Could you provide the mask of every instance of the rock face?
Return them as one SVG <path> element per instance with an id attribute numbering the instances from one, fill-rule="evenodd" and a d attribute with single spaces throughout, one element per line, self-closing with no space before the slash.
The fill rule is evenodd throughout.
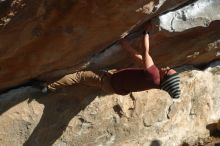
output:
<path id="1" fill-rule="evenodd" d="M 60 146 L 72 145 L 76 146 L 113 145 L 137 146 L 158 144 L 156 145 L 171 146 L 169 145 L 177 146 L 186 143 L 193 145 L 198 139 L 202 139 L 208 137 L 210 133 L 209 128 L 213 123 L 217 123 L 220 118 L 220 90 L 215 90 L 220 88 L 220 62 L 217 62 L 203 71 L 198 70 L 194 68 L 192 71 L 186 70 L 188 67 L 177 69 L 181 72 L 181 98 L 177 100 L 172 100 L 168 94 L 161 90 L 150 90 L 143 92 L 132 93 L 126 96 L 110 95 L 103 95 L 103 93 L 95 91 L 94 89 L 83 86 L 63 91 L 45 96 L 38 94 L 36 89 L 29 87 L 24 87 L 12 90 L 7 93 L 1 95 L 0 100 L 1 107 L 0 126 L 0 144 L 6 146 L 18 145 L 45 146 L 49 145 Z M 205 145 L 201 141 L 200 144 Z"/>
<path id="2" fill-rule="evenodd" d="M 219 57 L 220 53 L 220 49 L 219 32 L 218 26 L 220 22 L 215 20 L 220 20 L 219 12 L 220 8 L 219 2 L 216 0 L 207 1 L 203 0 L 199 0 L 192 3 L 188 3 L 188 4 L 182 7 L 161 15 L 157 17 L 152 20 L 154 27 L 151 31 L 150 38 L 150 42 L 151 52 L 155 61 L 158 66 L 162 66 L 166 65 L 171 66 L 177 66 L 185 64 L 197 64 L 204 63 Z M 111 62 L 118 63 L 114 60 L 121 60 L 123 52 L 120 52 L 117 45 L 111 47 L 112 51 L 108 50 L 104 55 L 96 56 L 91 62 L 92 65 L 102 66 L 102 67 L 107 65 Z M 136 48 L 141 48 L 140 44 L 142 41 L 142 37 L 137 37 L 136 39 L 132 39 L 132 33 L 131 36 L 131 44 Z M 109 58 L 105 57 L 109 55 Z M 112 55 L 114 57 L 112 60 Z"/>
<path id="3" fill-rule="evenodd" d="M 150 50 L 155 62 L 159 67 L 168 65 L 172 67 L 187 64 L 196 64 L 205 63 L 220 57 L 220 4 L 218 0 L 199 0 L 195 1 L 183 0 L 121 0 L 117 1 L 99 0 L 35 0 L 0 0 L 0 91 L 9 88 L 34 78 L 49 80 L 77 70 L 87 69 L 118 68 L 133 65 L 126 53 L 121 50 L 118 41 L 122 35 L 126 37 L 134 48 L 142 52 L 143 31 L 145 24 L 150 22 L 154 25 L 150 30 Z M 0 95 L 0 144 L 6 146 L 22 145 L 29 146 L 46 146 L 50 145 L 59 146 L 74 145 L 78 146 L 109 145 L 123 145 L 134 146 L 151 145 L 177 146 L 183 143 L 192 145 L 200 139 L 213 135 L 213 128 L 219 132 L 220 104 L 220 72 L 219 61 L 203 71 L 195 69 L 183 71 L 185 68 L 178 68 L 181 73 L 181 98 L 177 100 L 172 100 L 167 93 L 160 90 L 151 90 L 143 92 L 132 93 L 126 96 L 108 95 L 94 89 L 83 86 L 67 89 L 53 94 L 41 95 L 38 90 L 28 86 L 22 86 Z"/>
<path id="4" fill-rule="evenodd" d="M 52 72 L 58 70 L 73 68 L 76 69 L 82 69 L 82 64 L 88 57 L 101 50 L 119 38 L 122 33 L 130 29 L 145 19 L 149 19 L 152 15 L 156 14 L 159 8 L 158 6 L 164 3 L 169 3 L 166 8 L 160 9 L 164 12 L 167 8 L 171 8 L 186 1 L 187 0 L 179 0 L 176 2 L 172 1 L 168 2 L 162 1 L 133 1 L 121 0 L 116 2 L 105 0 L 100 1 L 80 0 L 44 0 L 36 1 L 32 0 L 28 1 L 20 0 L 8 0 L 0 3 L 3 6 L 9 6 L 4 9 L 3 10 L 0 23 L 1 30 L 0 31 L 0 62 L 1 66 L 0 79 L 1 80 L 0 87 L 1 88 L 9 87 L 31 78 L 37 77 L 37 76 L 47 72 Z"/>
<path id="5" fill-rule="evenodd" d="M 0 89 L 5 89 L 21 83 L 38 76 L 45 80 L 74 71 L 84 69 L 114 67 L 122 67 L 125 61 L 128 66 L 125 53 L 121 51 L 116 41 L 123 35 L 128 34 L 131 42 L 134 47 L 141 49 L 140 45 L 142 37 L 140 36 L 134 39 L 131 33 L 143 29 L 143 23 L 154 18 L 153 23 L 155 27 L 151 36 L 151 51 L 156 63 L 160 66 L 167 65 L 175 66 L 190 63 L 205 63 L 219 57 L 219 40 L 220 36 L 219 23 L 219 4 L 218 0 L 200 0 L 195 2 L 186 0 L 153 0 L 133 1 L 121 0 L 116 2 L 104 0 L 100 1 L 78 0 L 41 0 L 37 1 L 31 0 L 27 1 L 21 0 L 5 0 L 0 3 L 0 66 Z M 164 13 L 168 11 L 172 12 Z"/>
<path id="6" fill-rule="evenodd" d="M 164 29 L 169 31 L 170 32 L 181 32 L 186 30 L 192 28 L 200 26 L 206 27 L 209 26 L 212 21 L 218 20 L 220 19 L 219 12 L 220 5 L 218 5 L 219 1 L 217 0 L 210 0 L 206 1 L 202 0 L 199 0 L 195 2 L 177 10 L 166 14 L 159 17 L 160 21 L 160 26 Z"/>

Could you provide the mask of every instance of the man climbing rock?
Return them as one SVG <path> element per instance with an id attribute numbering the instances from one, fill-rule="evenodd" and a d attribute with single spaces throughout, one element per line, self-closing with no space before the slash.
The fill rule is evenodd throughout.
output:
<path id="1" fill-rule="evenodd" d="M 162 68 L 158 69 L 154 63 L 152 58 L 149 53 L 149 34 L 145 32 L 144 37 L 144 54 L 142 55 L 138 53 L 135 49 L 133 49 L 126 39 L 121 39 L 120 42 L 122 49 L 129 53 L 130 57 L 139 64 L 143 68 L 128 68 L 124 69 L 111 73 L 104 71 L 81 71 L 71 74 L 69 74 L 58 80 L 52 83 L 50 83 L 44 88 L 44 92 L 48 90 L 53 91 L 69 86 L 73 86 L 78 84 L 82 84 L 99 88 L 108 93 L 114 93 L 122 95 L 125 95 L 131 92 L 141 91 L 155 88 L 158 89 L 162 89 L 168 92 L 172 98 L 179 98 L 180 94 L 180 90 L 179 83 L 180 82 L 178 74 L 175 70 L 167 68 Z"/>

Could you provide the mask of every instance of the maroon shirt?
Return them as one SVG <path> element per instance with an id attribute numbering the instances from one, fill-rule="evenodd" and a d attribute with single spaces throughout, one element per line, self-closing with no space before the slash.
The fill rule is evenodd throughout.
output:
<path id="1" fill-rule="evenodd" d="M 111 76 L 110 82 L 115 93 L 122 95 L 125 95 L 131 92 L 141 91 L 154 88 L 159 88 L 160 84 L 160 76 L 158 68 L 154 65 L 153 65 L 148 68 L 149 69 L 134 68 L 130 68 L 121 70 L 115 73 Z"/>

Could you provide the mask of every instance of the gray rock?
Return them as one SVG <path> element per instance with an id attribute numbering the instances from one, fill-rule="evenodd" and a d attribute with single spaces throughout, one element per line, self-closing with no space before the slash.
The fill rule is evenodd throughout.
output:
<path id="1" fill-rule="evenodd" d="M 181 32 L 185 30 L 200 26 L 207 27 L 211 22 L 216 20 L 220 20 L 220 5 L 219 0 L 198 0 L 193 3 L 175 11 L 169 12 L 159 17 L 160 24 L 161 28 L 171 32 Z"/>

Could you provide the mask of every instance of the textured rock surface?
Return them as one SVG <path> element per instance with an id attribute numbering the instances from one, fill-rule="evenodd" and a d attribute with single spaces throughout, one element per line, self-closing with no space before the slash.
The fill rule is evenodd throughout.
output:
<path id="1" fill-rule="evenodd" d="M 182 89 L 181 98 L 177 100 L 172 100 L 166 92 L 159 90 L 150 90 L 143 92 L 137 92 L 126 96 L 110 95 L 105 95 L 90 88 L 82 86 L 46 96 L 39 95 L 36 90 L 30 87 L 24 87 L 12 90 L 7 93 L 1 95 L 0 102 L 1 106 L 0 127 L 0 143 L 5 146 L 20 145 L 29 145 L 34 146 L 43 145 L 53 145 L 57 146 L 64 145 L 86 146 L 103 145 L 115 145 L 140 146 L 145 145 L 160 144 L 164 146 L 177 146 L 183 143 L 187 143 L 191 146 L 200 139 L 200 144 L 202 143 L 202 139 L 208 137 L 210 132 L 207 127 L 212 124 L 217 122 L 220 117 L 220 90 L 216 90 L 220 88 L 220 61 L 203 71 L 196 70 L 195 67 L 192 71 L 186 70 L 189 67 L 177 69 L 181 72 L 181 87 Z"/>
<path id="2" fill-rule="evenodd" d="M 124 0 L 115 1 L 63 0 L 41 0 L 37 1 L 31 0 L 0 0 L 0 89 L 13 86 L 40 75 L 40 79 L 48 79 L 74 71 L 82 69 L 90 69 L 120 67 L 130 65 L 128 58 L 115 41 L 119 39 L 121 35 L 128 35 L 130 43 L 141 52 L 142 37 L 138 32 L 142 31 L 144 22 L 152 19 L 153 27 L 151 31 L 151 52 L 156 64 L 160 66 L 168 65 L 173 66 L 189 64 L 205 63 L 220 56 L 220 35 L 219 22 L 220 4 L 218 0 L 200 0 L 196 1 L 180 0 L 134 0 L 130 1 Z M 106 95 L 94 89 L 81 86 L 45 96 L 39 94 L 37 90 L 30 87 L 21 87 L 0 95 L 0 144 L 5 146 L 24 145 L 36 146 L 41 145 L 53 145 L 57 146 L 74 145 L 132 145 L 179 145 L 185 142 L 191 145 L 209 136 L 209 127 L 219 127 L 216 123 L 220 118 L 220 93 L 219 89 L 220 83 L 220 68 L 217 62 L 203 72 L 197 70 L 181 72 L 182 83 L 181 81 L 182 93 L 180 100 L 172 100 L 167 93 L 159 90 L 150 90 L 145 92 L 135 93 L 126 96 Z M 171 12 L 163 13 L 169 10 Z"/>
<path id="3" fill-rule="evenodd" d="M 27 1 L 23 0 L 7 0 L 0 4 L 3 7 L 7 7 L 2 10 L 0 17 L 0 65 L 0 81 L 1 79 L 0 88 L 12 86 L 26 80 L 47 72 L 65 69 L 64 71 L 72 67 L 76 70 L 82 68 L 82 63 L 90 56 L 104 48 L 119 38 L 121 34 L 131 29 L 146 19 L 146 20 L 159 13 L 176 6 L 186 1 L 184 0 L 173 1 L 155 0 L 151 1 L 147 0 L 136 0 L 132 1 L 122 0 L 117 1 L 99 0 L 92 1 L 88 0 L 38 0 L 40 1 L 31 0 Z"/>
<path id="4" fill-rule="evenodd" d="M 36 1 L 32 0 L 27 1 L 21 0 L 7 0 L 0 3 L 1 10 L 0 19 L 0 89 L 10 87 L 41 75 L 41 79 L 47 79 L 73 71 L 85 68 L 122 67 L 125 61 L 127 66 L 126 54 L 122 52 L 117 44 L 111 46 L 112 43 L 119 39 L 120 35 L 135 31 L 142 28 L 141 24 L 155 16 L 154 24 L 158 24 L 151 37 L 151 43 L 152 53 L 158 65 L 170 65 L 174 66 L 189 63 L 205 63 L 215 58 L 219 57 L 219 42 L 220 36 L 219 21 L 219 2 L 216 0 L 200 0 L 193 6 L 188 6 L 195 1 L 188 2 L 185 8 L 181 9 L 182 5 L 189 0 L 137 0 L 129 1 L 125 0 L 115 1 L 110 1 L 104 0 L 100 1 L 78 0 L 74 1 L 70 0 L 51 0 L 47 1 L 43 0 Z M 207 12 L 205 16 L 204 13 L 195 13 L 195 15 L 187 15 L 198 6 L 200 6 L 199 10 Z M 130 41 L 135 47 L 140 48 L 141 37 Z M 172 28 L 179 32 L 170 32 L 170 24 L 181 25 L 181 29 L 172 27 Z M 172 12 L 168 13 L 163 16 L 157 17 L 164 12 L 172 9 L 177 8 Z M 97 55 L 96 53 L 103 49 L 107 49 Z M 193 19 L 193 25 L 185 25 L 190 23 Z M 168 18 L 165 22 L 163 18 Z M 185 14 L 183 18 L 181 14 Z M 206 26 L 204 27 L 196 27 L 198 26 Z"/>
<path id="5" fill-rule="evenodd" d="M 159 17 L 160 21 L 160 25 L 162 28 L 167 30 L 171 32 L 181 32 L 188 29 L 195 27 L 201 26 L 205 27 L 209 26 L 212 21 L 219 20 L 220 18 L 219 11 L 220 7 L 219 2 L 218 0 L 197 0 L 197 1 L 173 12 L 168 13 Z"/>
<path id="6" fill-rule="evenodd" d="M 150 41 L 151 53 L 152 53 L 156 63 L 159 66 L 169 65 L 170 66 L 176 66 L 184 64 L 198 64 L 208 62 L 220 56 L 220 30 L 218 26 L 220 25 L 220 21 L 214 21 L 220 19 L 219 13 L 220 9 L 220 5 L 218 0 L 199 0 L 187 4 L 187 5 L 164 14 L 152 20 L 154 27 L 151 34 Z M 120 50 L 116 44 L 108 50 L 105 53 L 95 57 L 91 62 L 92 66 L 102 67 L 108 65 L 110 61 L 111 63 L 116 63 L 117 60 L 122 60 L 123 56 L 120 54 L 124 54 Z M 142 38 L 138 37 L 139 38 L 131 40 L 131 44 L 136 48 L 141 48 Z"/>

